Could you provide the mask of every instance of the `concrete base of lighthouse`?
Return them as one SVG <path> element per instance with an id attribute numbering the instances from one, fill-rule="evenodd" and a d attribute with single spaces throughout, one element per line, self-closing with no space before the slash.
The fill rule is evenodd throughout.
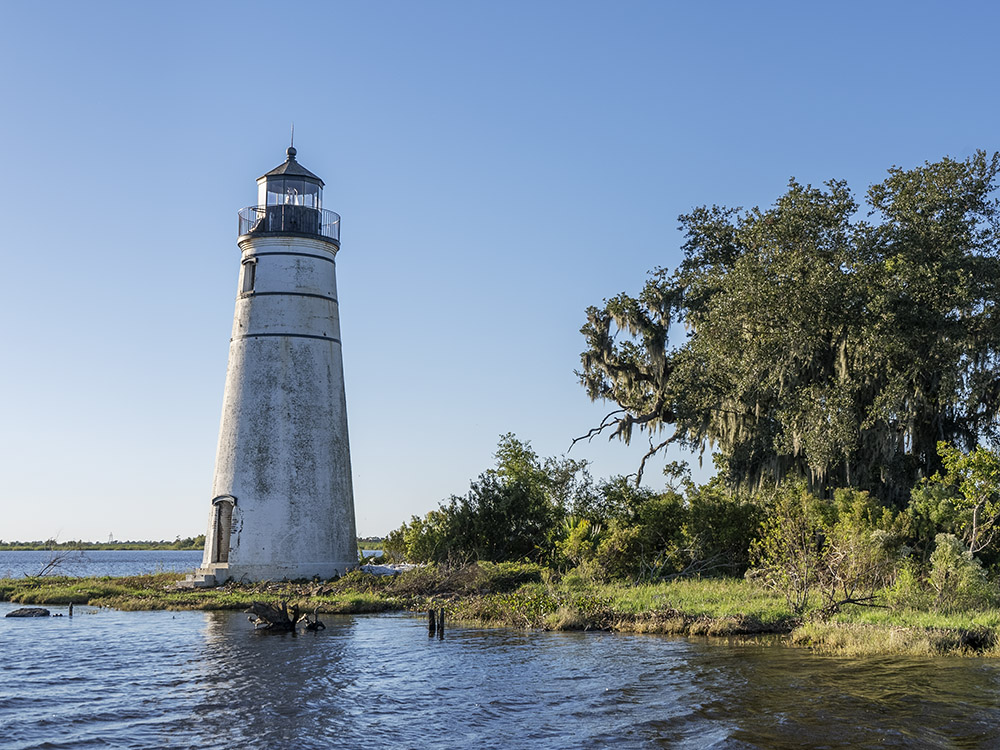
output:
<path id="1" fill-rule="evenodd" d="M 180 584 L 180 588 L 197 588 L 218 586 L 230 582 L 241 582 L 271 580 L 290 580 L 314 579 L 327 580 L 336 578 L 358 567 L 357 560 L 338 563 L 305 563 L 298 565 L 276 566 L 231 566 L 227 564 L 213 564 L 198 569 L 192 574 L 188 574 L 185 581 Z"/>

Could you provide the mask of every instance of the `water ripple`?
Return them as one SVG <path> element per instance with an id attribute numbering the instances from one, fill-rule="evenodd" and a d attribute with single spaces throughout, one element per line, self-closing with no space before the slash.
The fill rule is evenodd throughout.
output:
<path id="1" fill-rule="evenodd" d="M 420 748 L 545 748 L 716 748 L 720 750 L 805 747 L 987 748 L 1000 746 L 1000 669 L 984 660 L 839 659 L 776 646 L 708 644 L 694 639 L 588 633 L 534 633 L 451 628 L 444 640 L 428 638 L 421 618 L 394 615 L 328 618 L 326 631 L 296 636 L 255 632 L 240 613 L 170 612 L 129 613 L 78 608 L 76 617 L 26 621 L 0 618 L 0 736 L 4 748 L 250 748 L 289 745 L 301 750 L 380 745 Z M 0 604 L 0 616 L 12 607 Z"/>

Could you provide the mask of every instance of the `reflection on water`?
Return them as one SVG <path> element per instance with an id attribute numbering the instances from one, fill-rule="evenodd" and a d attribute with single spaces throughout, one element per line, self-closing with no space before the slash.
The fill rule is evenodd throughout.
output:
<path id="1" fill-rule="evenodd" d="M 345 708 L 358 670 L 349 669 L 344 651 L 355 637 L 356 619 L 327 617 L 325 631 L 293 635 L 253 630 L 245 615 L 211 613 L 206 615 L 203 639 L 191 664 L 190 682 L 194 688 L 196 705 L 191 727 L 195 734 L 194 745 L 214 746 L 222 736 L 233 746 L 247 747 L 289 743 L 302 747 L 300 740 L 318 739 L 329 722 L 337 723 Z"/>
<path id="2" fill-rule="evenodd" d="M 822 747 L 992 748 L 1000 746 L 1000 670 L 986 660 L 840 659 L 777 646 L 735 644 L 653 636 L 450 629 L 444 640 L 428 639 L 422 618 L 402 616 L 327 617 L 325 631 L 294 636 L 255 631 L 240 613 L 163 612 L 129 613 L 78 608 L 76 616 L 41 620 L 0 619 L 0 746 L 7 748 L 262 748 L 453 747 L 496 748 L 771 748 Z"/>

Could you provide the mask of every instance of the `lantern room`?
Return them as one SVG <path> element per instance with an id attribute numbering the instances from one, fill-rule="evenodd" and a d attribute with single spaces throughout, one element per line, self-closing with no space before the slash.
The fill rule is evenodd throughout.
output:
<path id="1" fill-rule="evenodd" d="M 296 160 L 296 148 L 290 147 L 286 150 L 287 160 L 281 165 L 258 178 L 258 206 L 285 205 L 293 205 L 322 210 L 322 190 L 324 183 L 320 178 L 303 167 Z"/>
<path id="2" fill-rule="evenodd" d="M 339 245 L 339 214 L 322 209 L 322 198 L 323 180 L 296 162 L 296 149 L 290 146 L 286 152 L 287 158 L 285 162 L 257 179 L 258 191 L 257 205 L 240 210 L 240 236 L 265 233 L 275 234 L 313 235 Z"/>

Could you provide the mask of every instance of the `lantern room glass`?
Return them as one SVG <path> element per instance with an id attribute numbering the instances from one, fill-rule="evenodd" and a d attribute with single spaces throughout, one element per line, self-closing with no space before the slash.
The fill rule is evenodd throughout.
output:
<path id="1" fill-rule="evenodd" d="M 258 206 L 283 205 L 294 205 L 317 209 L 322 209 L 322 190 L 318 184 L 299 178 L 276 177 L 267 179 L 259 184 L 258 193 Z"/>

